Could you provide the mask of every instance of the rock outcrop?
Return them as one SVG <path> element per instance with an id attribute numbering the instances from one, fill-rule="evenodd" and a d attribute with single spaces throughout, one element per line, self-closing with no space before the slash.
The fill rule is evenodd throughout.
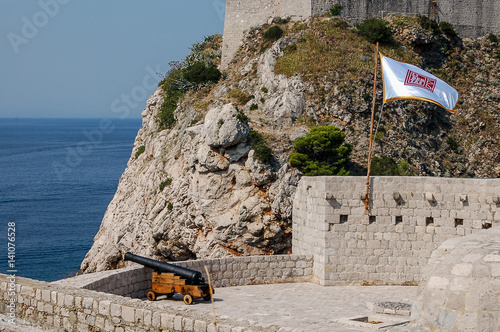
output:
<path id="1" fill-rule="evenodd" d="M 169 260 L 182 260 L 207 257 L 222 257 L 230 255 L 252 255 L 282 253 L 289 252 L 291 247 L 291 202 L 300 177 L 300 172 L 289 167 L 286 158 L 276 157 L 269 163 L 264 163 L 256 158 L 249 141 L 250 125 L 233 103 L 216 102 L 208 110 L 202 121 L 184 121 L 195 118 L 196 110 L 192 105 L 181 104 L 176 112 L 178 123 L 174 129 L 159 131 L 155 118 L 162 101 L 162 92 L 159 88 L 149 99 L 143 114 L 143 127 L 138 133 L 132 154 L 115 195 L 107 210 L 93 246 L 82 263 L 82 270 L 86 272 L 100 271 L 120 266 L 124 252 L 131 251 L 141 255 Z M 266 103 L 265 112 L 276 128 L 283 128 L 292 124 L 304 109 L 303 84 L 298 77 L 290 79 L 273 74 L 273 65 L 280 48 L 279 42 L 258 59 L 259 71 L 263 72 L 262 85 L 268 86 L 273 98 Z M 146 150 L 136 158 L 137 152 L 142 145 Z M 305 136 L 306 128 L 300 133 Z M 226 91 L 222 85 L 217 88 Z"/>

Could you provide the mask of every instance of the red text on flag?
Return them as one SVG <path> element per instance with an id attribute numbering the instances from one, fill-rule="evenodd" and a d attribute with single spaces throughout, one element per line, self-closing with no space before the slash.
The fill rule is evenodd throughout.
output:
<path id="1" fill-rule="evenodd" d="M 428 90 L 433 93 L 437 83 L 437 80 L 417 73 L 410 70 L 408 70 L 405 80 L 404 86 L 405 85 L 414 86 L 423 88 Z"/>

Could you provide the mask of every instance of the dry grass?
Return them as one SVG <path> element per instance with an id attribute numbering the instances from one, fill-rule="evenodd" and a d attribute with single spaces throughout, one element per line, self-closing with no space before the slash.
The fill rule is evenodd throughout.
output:
<path id="1" fill-rule="evenodd" d="M 233 100 L 236 104 L 242 106 L 248 103 L 252 98 L 252 96 L 238 88 L 233 88 L 235 89 L 231 89 L 227 95 L 227 98 L 229 98 Z"/>
<path id="2" fill-rule="evenodd" d="M 302 40 L 297 44 L 287 48 L 283 57 L 276 62 L 275 73 L 290 76 L 299 74 L 308 82 L 324 76 L 332 72 L 338 73 L 345 80 L 354 80 L 365 76 L 367 72 L 372 72 L 374 67 L 374 60 L 375 46 L 357 34 L 354 28 L 350 28 L 344 25 L 341 20 L 323 20 L 313 23 L 311 28 L 305 29 L 303 25 L 299 28 L 306 31 Z M 382 54 L 407 62 L 416 64 L 418 60 L 414 53 L 400 47 L 391 45 L 379 48 Z"/>

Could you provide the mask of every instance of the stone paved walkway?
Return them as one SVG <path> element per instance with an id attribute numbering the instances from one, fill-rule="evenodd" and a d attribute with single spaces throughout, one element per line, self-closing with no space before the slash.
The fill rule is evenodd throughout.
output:
<path id="1" fill-rule="evenodd" d="M 293 284 L 280 284 L 245 286 L 221 288 L 216 289 L 215 300 L 215 305 L 217 317 L 220 322 L 225 320 L 232 321 L 238 320 L 244 323 L 248 322 L 264 328 L 272 326 L 281 326 L 291 330 L 313 332 L 371 331 L 379 327 L 370 324 L 366 327 L 356 327 L 351 323 L 347 325 L 335 321 L 344 318 L 352 318 L 365 316 L 392 319 L 409 320 L 410 317 L 375 314 L 367 309 L 366 302 L 381 302 L 386 301 L 412 303 L 416 297 L 417 287 L 407 286 L 331 286 L 325 287 L 309 283 L 295 283 Z M 153 303 L 159 307 L 174 307 L 179 311 L 187 311 L 204 316 L 212 314 L 212 303 L 198 300 L 188 307 L 182 301 L 182 296 L 178 294 L 171 300 L 159 300 Z M 0 314 L 0 331 L 31 332 L 41 331 L 26 325 L 13 326 L 7 323 L 5 316 Z M 382 329 L 388 331 L 407 331 L 407 326 L 401 326 Z"/>
<path id="2" fill-rule="evenodd" d="M 412 303 L 416 297 L 417 287 L 407 286 L 333 286 L 325 287 L 310 283 L 298 283 L 294 284 L 282 284 L 243 286 L 216 289 L 215 302 L 217 318 L 233 320 L 248 321 L 262 327 L 276 325 L 298 330 L 324 332 L 339 331 L 373 331 L 374 324 L 366 324 L 367 328 L 349 326 L 333 321 L 337 319 L 379 315 L 367 309 L 366 303 L 387 301 Z M 182 302 L 182 297 L 178 294 L 171 300 L 160 300 L 154 303 L 160 307 L 167 306 L 174 306 L 178 309 L 206 314 L 212 314 L 211 303 L 198 300 L 189 307 Z M 389 327 L 388 331 L 406 331 L 407 327 Z M 381 317 L 405 319 L 409 320 L 409 317 L 401 316 L 382 315 Z"/>

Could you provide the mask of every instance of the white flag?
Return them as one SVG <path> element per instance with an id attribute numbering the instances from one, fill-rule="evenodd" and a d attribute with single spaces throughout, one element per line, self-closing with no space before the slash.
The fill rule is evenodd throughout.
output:
<path id="1" fill-rule="evenodd" d="M 445 82 L 433 75 L 415 66 L 392 59 L 381 55 L 384 91 L 384 103 L 394 100 L 403 99 L 417 99 L 432 102 L 455 114 L 457 113 L 454 109 L 458 100 L 458 92 Z"/>

